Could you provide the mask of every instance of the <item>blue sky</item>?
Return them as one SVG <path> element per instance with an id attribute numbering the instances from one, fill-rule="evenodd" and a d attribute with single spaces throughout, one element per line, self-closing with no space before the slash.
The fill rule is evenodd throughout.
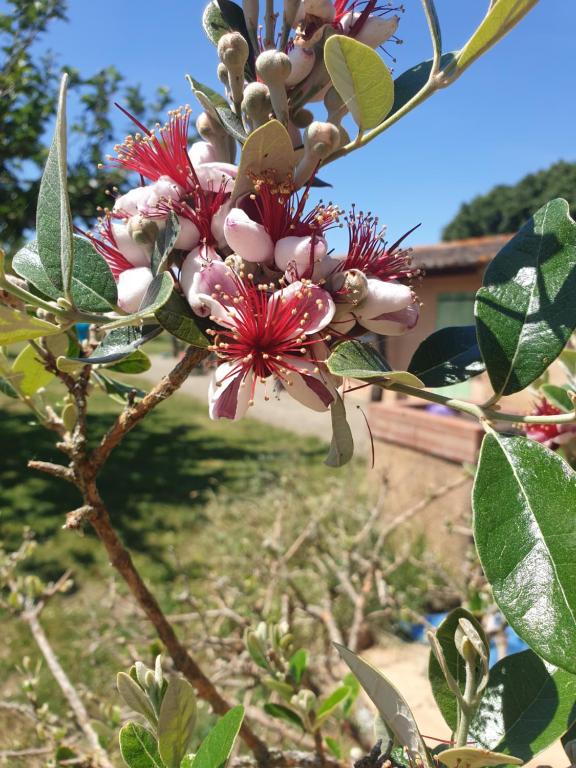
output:
<path id="1" fill-rule="evenodd" d="M 469 69 L 458 82 L 432 98 L 367 147 L 328 167 L 321 175 L 335 187 L 326 194 L 346 209 L 354 201 L 360 209 L 370 209 L 388 224 L 392 240 L 420 221 L 422 227 L 410 237 L 410 244 L 434 242 L 462 202 L 496 184 L 514 182 L 527 173 L 541 169 L 560 159 L 576 160 L 576 99 L 574 95 L 574 31 L 576 27 L 576 3 L 571 0 L 543 0 L 499 45 Z M 183 75 L 188 71 L 199 80 L 217 88 L 215 51 L 203 34 L 199 22 L 204 3 L 191 0 L 100 0 L 96 3 L 85 0 L 69 0 L 69 23 L 54 24 L 45 41 L 64 64 L 69 63 L 87 74 L 111 63 L 126 75 L 128 82 L 140 82 L 150 95 L 159 84 L 171 87 L 175 105 L 192 101 Z M 430 45 L 419 0 L 406 0 L 399 32 L 404 44 L 388 48 L 397 59 L 395 75 L 430 56 Z M 489 0 L 436 0 L 442 26 L 445 52 L 460 47 L 483 15 Z M 336 235 L 336 247 L 343 245 L 344 233 Z"/>

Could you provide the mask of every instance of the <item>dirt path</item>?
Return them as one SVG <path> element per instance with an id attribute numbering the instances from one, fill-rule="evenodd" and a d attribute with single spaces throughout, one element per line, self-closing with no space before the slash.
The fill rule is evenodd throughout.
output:
<path id="1" fill-rule="evenodd" d="M 382 670 L 395 686 L 401 690 L 413 712 L 423 735 L 440 739 L 450 739 L 450 733 L 435 703 L 427 677 L 429 650 L 426 645 L 418 643 L 403 643 L 398 641 L 384 647 L 376 647 L 363 654 L 370 663 Z M 559 742 L 543 752 L 535 759 L 525 765 L 529 768 L 567 768 L 568 760 Z M 427 739 L 430 746 L 436 743 L 431 739 Z"/>

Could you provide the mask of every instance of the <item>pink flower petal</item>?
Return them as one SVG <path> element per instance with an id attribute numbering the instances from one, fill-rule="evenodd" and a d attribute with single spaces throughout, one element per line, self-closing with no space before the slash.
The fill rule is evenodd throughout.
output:
<path id="1" fill-rule="evenodd" d="M 209 316 L 212 311 L 211 289 L 207 281 L 208 273 L 203 275 L 204 271 L 218 264 L 225 266 L 214 249 L 207 246 L 198 246 L 187 255 L 183 262 L 179 277 L 179 283 L 190 306 L 199 316 Z"/>
<path id="2" fill-rule="evenodd" d="M 311 236 L 289 236 L 277 240 L 274 252 L 274 260 L 277 268 L 281 271 L 293 270 L 298 278 L 311 276 L 316 262 L 321 262 L 327 254 L 327 244 L 324 237 L 314 237 L 314 243 Z"/>
<path id="3" fill-rule="evenodd" d="M 223 418 L 237 420 L 244 416 L 249 406 L 254 376 L 251 370 L 246 373 L 234 363 L 222 363 L 216 370 L 210 383 L 209 394 L 209 414 L 211 419 L 215 420 Z"/>
<path id="4" fill-rule="evenodd" d="M 186 217 L 181 216 L 177 217 L 180 225 L 180 231 L 174 245 L 175 248 L 191 251 L 196 246 L 197 246 L 200 239 L 200 233 L 195 223 Z"/>
<path id="5" fill-rule="evenodd" d="M 324 369 L 313 361 L 295 358 L 286 359 L 298 369 L 299 373 L 289 372 L 285 385 L 286 391 L 296 400 L 312 410 L 319 411 L 326 411 L 334 401 L 336 396 L 337 379 Z"/>
<path id="6" fill-rule="evenodd" d="M 389 281 L 382 281 L 376 278 L 368 278 L 367 283 L 367 296 L 353 311 L 356 317 L 364 324 L 364 320 L 379 316 L 385 313 L 395 312 L 405 308 L 411 304 L 414 298 L 412 290 L 409 286 Z"/>
<path id="7" fill-rule="evenodd" d="M 188 154 L 193 166 L 195 167 L 205 163 L 217 161 L 216 150 L 214 146 L 208 142 L 203 141 L 193 142 L 190 148 Z"/>
<path id="8" fill-rule="evenodd" d="M 419 308 L 418 304 L 414 303 L 401 310 L 396 311 L 398 312 L 387 313 L 368 319 L 363 319 L 359 322 L 366 329 L 378 334 L 391 336 L 403 334 L 415 327 L 419 317 Z"/>
<path id="9" fill-rule="evenodd" d="M 216 162 L 202 164 L 195 168 L 199 183 L 204 190 L 211 191 L 218 191 L 222 185 L 225 185 L 225 191 L 231 191 L 237 174 L 237 166 L 228 163 Z"/>
<path id="10" fill-rule="evenodd" d="M 146 267 L 137 267 L 132 269 L 126 270 L 119 275 L 117 286 L 118 296 L 118 305 L 125 311 L 131 313 L 137 312 L 149 286 L 153 279 L 152 271 Z"/>
<path id="11" fill-rule="evenodd" d="M 295 46 L 288 51 L 288 56 L 290 60 L 292 67 L 289 77 L 285 81 L 286 87 L 292 87 L 296 85 L 306 78 L 310 73 L 314 65 L 316 57 L 314 50 L 302 48 L 301 46 Z"/>
<path id="12" fill-rule="evenodd" d="M 135 267 L 145 267 L 150 266 L 150 250 L 143 246 L 136 243 L 131 236 L 126 223 L 113 221 L 111 225 L 112 232 L 117 248 L 124 257 Z"/>
<path id="13" fill-rule="evenodd" d="M 274 245 L 270 236 L 262 225 L 254 221 L 240 208 L 232 208 L 224 223 L 224 235 L 230 248 L 243 259 L 250 262 L 265 263 L 271 263 L 274 253 Z"/>
<path id="14" fill-rule="evenodd" d="M 329 293 L 315 284 L 306 284 L 298 281 L 281 290 L 277 291 L 271 296 L 268 308 L 268 317 L 271 324 L 280 312 L 285 313 L 289 311 L 296 313 L 300 320 L 303 335 L 309 335 L 317 333 L 329 325 L 335 313 L 335 305 Z"/>

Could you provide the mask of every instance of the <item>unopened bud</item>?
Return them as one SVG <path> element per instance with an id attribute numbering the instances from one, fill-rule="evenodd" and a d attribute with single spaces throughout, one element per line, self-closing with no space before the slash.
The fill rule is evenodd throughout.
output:
<path id="1" fill-rule="evenodd" d="M 285 53 L 274 50 L 268 50 L 261 53 L 256 60 L 256 70 L 259 78 L 269 86 L 284 85 L 291 72 L 291 63 L 289 58 Z"/>
<path id="2" fill-rule="evenodd" d="M 235 31 L 223 35 L 218 42 L 218 54 L 221 61 L 226 67 L 229 73 L 239 74 L 243 73 L 244 68 L 249 56 L 249 47 L 244 37 L 240 33 Z"/>
<path id="3" fill-rule="evenodd" d="M 314 116 L 312 112 L 306 108 L 302 108 L 293 114 L 291 118 L 294 125 L 298 128 L 306 128 L 314 121 Z"/>
<path id="4" fill-rule="evenodd" d="M 316 695 L 310 689 L 302 689 L 299 693 L 292 697 L 291 702 L 297 708 L 306 713 L 312 712 L 315 707 L 317 699 Z"/>
<path id="5" fill-rule="evenodd" d="M 233 139 L 226 131 L 218 119 L 207 112 L 201 112 L 196 121 L 196 129 L 203 140 L 211 144 L 215 148 L 217 159 L 223 162 L 233 162 L 235 153 L 235 144 Z"/>
<path id="6" fill-rule="evenodd" d="M 222 84 L 228 87 L 228 69 L 224 63 L 220 62 L 217 68 L 217 74 L 218 78 Z"/>
<path id="7" fill-rule="evenodd" d="M 144 246 L 153 246 L 157 238 L 159 229 L 157 224 L 154 220 L 147 218 L 141 214 L 137 214 L 129 219 L 127 225 L 128 232 L 136 244 Z"/>
<path id="8" fill-rule="evenodd" d="M 245 87 L 241 108 L 247 119 L 252 129 L 256 128 L 266 123 L 269 119 L 272 108 L 269 89 L 264 83 L 253 82 Z"/>
<path id="9" fill-rule="evenodd" d="M 304 154 L 295 170 L 295 183 L 297 188 L 306 183 L 320 162 L 336 151 L 340 144 L 340 133 L 338 127 L 329 123 L 314 121 L 309 125 L 304 134 Z"/>

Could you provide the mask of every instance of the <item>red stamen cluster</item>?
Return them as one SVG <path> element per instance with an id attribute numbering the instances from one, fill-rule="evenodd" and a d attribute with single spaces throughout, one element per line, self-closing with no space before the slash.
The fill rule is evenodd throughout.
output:
<path id="1" fill-rule="evenodd" d="M 128 261 L 118 249 L 112 228 L 111 214 L 106 213 L 106 215 L 98 220 L 98 238 L 93 233 L 77 230 L 90 240 L 96 250 L 105 260 L 108 264 L 115 279 L 118 280 L 120 274 L 128 269 L 132 269 L 134 265 Z"/>
<path id="2" fill-rule="evenodd" d="M 300 195 L 296 194 L 291 178 L 279 183 L 273 173 L 269 173 L 261 177 L 253 177 L 255 192 L 250 197 L 256 209 L 259 222 L 264 226 L 274 243 L 284 237 L 291 236 L 308 236 L 313 235 L 320 236 L 338 222 L 341 210 L 330 203 L 325 207 L 321 202 L 315 206 L 307 213 L 303 212 L 309 196 L 310 184 L 308 184 Z"/>
<path id="3" fill-rule="evenodd" d="M 307 312 L 299 311 L 298 304 L 309 297 L 309 288 L 304 284 L 301 292 L 288 298 L 273 296 L 274 285 L 255 284 L 249 274 L 245 279 L 235 278 L 237 292 L 235 296 L 215 293 L 212 297 L 230 307 L 231 329 L 219 328 L 208 332 L 216 338 L 212 349 L 225 361 L 237 364 L 229 376 L 235 376 L 242 371 L 244 376 L 252 369 L 256 377 L 261 380 L 273 375 L 285 382 L 288 372 L 299 372 L 298 367 L 286 357 L 303 357 L 308 347 L 316 341 L 307 340 L 303 328 L 308 318 Z"/>
<path id="4" fill-rule="evenodd" d="M 188 130 L 191 111 L 190 107 L 186 106 L 170 112 L 168 122 L 163 126 L 157 125 L 154 131 L 148 131 L 131 115 L 123 110 L 144 132 L 127 136 L 124 142 L 114 147 L 117 157 L 108 156 L 112 164 L 135 172 L 152 181 L 156 181 L 163 176 L 169 177 L 185 189 L 189 186 L 191 175 L 191 165 L 188 154 Z"/>
<path id="5" fill-rule="evenodd" d="M 537 441 L 543 443 L 555 440 L 562 432 L 560 424 L 524 424 L 523 427 L 528 436 Z M 545 398 L 541 398 L 535 405 L 531 415 L 539 416 L 556 415 L 563 413 L 560 409 L 548 402 Z"/>
<path id="6" fill-rule="evenodd" d="M 349 237 L 349 244 L 347 258 L 339 265 L 339 271 L 346 271 L 352 269 L 357 269 L 365 274 L 385 281 L 394 280 L 402 280 L 409 281 L 420 275 L 420 270 L 412 268 L 410 250 L 400 248 L 401 243 L 414 231 L 415 227 L 390 246 L 384 238 L 384 230 L 379 229 L 379 219 L 363 212 L 356 213 L 354 207 L 346 220 L 348 225 Z"/>

